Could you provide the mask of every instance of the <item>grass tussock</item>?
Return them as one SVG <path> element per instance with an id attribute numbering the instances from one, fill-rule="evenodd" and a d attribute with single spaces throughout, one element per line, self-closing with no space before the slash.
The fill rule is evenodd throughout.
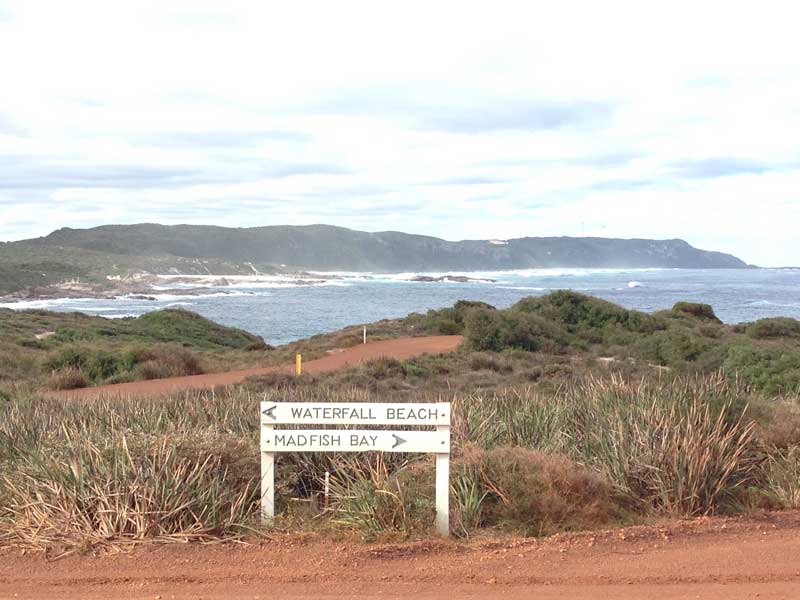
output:
<path id="1" fill-rule="evenodd" d="M 611 375 L 574 380 L 554 390 L 534 386 L 510 388 L 485 394 L 414 393 L 414 400 L 450 400 L 453 405 L 452 521 L 455 534 L 470 536 L 497 529 L 530 535 L 605 526 L 663 515 L 699 515 L 734 509 L 741 490 L 755 486 L 780 490 L 785 506 L 795 501 L 791 485 L 796 453 L 764 461 L 765 442 L 757 434 L 752 410 L 743 402 L 749 392 L 721 376 L 638 379 Z M 259 393 L 245 388 L 220 394 L 193 392 L 158 400 L 101 400 L 67 403 L 22 396 L 0 403 L 0 538 L 7 543 L 44 548 L 92 548 L 143 541 L 231 539 L 258 528 L 258 400 L 366 402 L 386 400 L 382 393 L 349 385 L 339 377 L 272 386 Z M 279 511 L 292 516 L 302 505 L 306 523 L 367 538 L 425 535 L 433 516 L 433 460 L 426 455 L 344 455 L 311 453 L 278 455 L 276 497 Z M 395 371 L 395 363 L 386 362 L 359 368 Z M 330 495 L 324 499 L 325 472 L 330 476 Z M 296 526 L 288 516 L 281 527 Z"/>

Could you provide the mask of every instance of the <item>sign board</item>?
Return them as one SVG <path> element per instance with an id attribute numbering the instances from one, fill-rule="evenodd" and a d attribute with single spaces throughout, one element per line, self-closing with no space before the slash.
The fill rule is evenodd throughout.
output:
<path id="1" fill-rule="evenodd" d="M 393 425 L 397 426 L 450 425 L 450 403 L 345 403 L 261 402 L 261 423 L 269 425 L 300 425 L 304 424 L 329 425 Z"/>
<path id="2" fill-rule="evenodd" d="M 277 452 L 363 452 L 368 451 L 434 453 L 436 457 L 436 528 L 443 535 L 449 535 L 449 493 L 450 403 L 334 403 L 262 402 L 260 408 L 261 430 L 261 478 L 262 518 L 269 523 L 274 519 L 274 457 Z M 356 426 L 361 425 L 404 427 L 432 426 L 436 429 L 426 431 L 399 429 L 274 429 L 286 425 Z"/>
<path id="3" fill-rule="evenodd" d="M 367 451 L 437 453 L 450 451 L 450 437 L 448 432 L 426 431 L 401 431 L 341 429 L 337 430 L 267 430 L 261 440 L 261 451 L 266 452 L 358 452 Z"/>

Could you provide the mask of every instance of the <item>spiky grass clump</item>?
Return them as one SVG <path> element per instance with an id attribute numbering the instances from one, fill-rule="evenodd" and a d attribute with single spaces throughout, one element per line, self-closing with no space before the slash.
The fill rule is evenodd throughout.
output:
<path id="1" fill-rule="evenodd" d="M 561 390 L 553 396 L 543 396 L 532 390 L 512 390 L 490 397 L 475 396 L 458 399 L 454 424 L 460 438 L 479 441 L 483 447 L 520 446 L 561 454 L 608 476 L 621 498 L 637 510 L 690 515 L 711 513 L 751 478 L 754 465 L 750 456 L 754 428 L 745 418 L 738 391 L 722 378 L 700 378 L 678 379 L 671 382 L 630 381 L 614 377 L 600 380 L 592 378 Z"/>
<path id="2" fill-rule="evenodd" d="M 756 449 L 744 402 L 749 392 L 719 377 L 636 380 L 610 377 L 582 379 L 551 392 L 528 388 L 453 397 L 453 524 L 463 536 L 497 524 L 525 534 L 600 526 L 619 514 L 709 514 L 724 508 L 742 486 L 764 482 L 754 479 Z M 193 392 L 162 399 L 64 402 L 20 396 L 0 404 L 0 539 L 29 546 L 77 548 L 151 540 L 203 540 L 236 538 L 258 522 L 258 400 L 361 402 L 384 400 L 383 395 L 321 379 L 307 384 L 275 387 L 261 394 L 236 389 L 225 393 Z M 281 454 L 276 463 L 276 497 L 279 511 L 300 497 L 318 513 L 316 520 L 372 537 L 379 534 L 406 535 L 423 530 L 432 522 L 433 464 L 427 456 L 393 454 L 376 461 L 375 455 Z M 326 470 L 332 476 L 329 509 L 318 510 Z M 585 489 L 602 490 L 600 510 L 578 491 Z M 459 469 L 469 461 L 470 447 L 483 456 L 475 468 Z M 438 393 L 419 393 L 412 398 L 417 401 L 442 401 Z M 554 500 L 566 494 L 573 499 L 563 506 Z"/>
<path id="3" fill-rule="evenodd" d="M 800 509 L 800 446 L 795 446 L 785 450 L 777 452 L 768 459 L 766 474 L 767 489 L 784 509 Z"/>
<path id="4" fill-rule="evenodd" d="M 87 549 L 101 546 L 141 541 L 202 541 L 237 537 L 243 533 L 258 498 L 258 481 L 249 481 L 240 486 L 231 486 L 229 473 L 221 457 L 210 454 L 195 460 L 181 456 L 181 448 L 165 438 L 145 452 L 132 453 L 123 437 L 114 443 L 102 448 L 87 440 L 56 455 L 28 457 L 19 463 L 13 476 L 2 476 L 2 482 L 6 488 L 2 517 L 4 538 L 20 545 L 35 547 L 80 547 Z"/>

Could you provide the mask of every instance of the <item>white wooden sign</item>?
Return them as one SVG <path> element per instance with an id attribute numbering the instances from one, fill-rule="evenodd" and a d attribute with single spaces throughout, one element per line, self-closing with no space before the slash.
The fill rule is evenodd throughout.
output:
<path id="1" fill-rule="evenodd" d="M 262 402 L 261 407 L 261 424 L 352 425 L 393 425 L 397 426 L 450 425 L 450 403 L 342 403 Z"/>
<path id="2" fill-rule="evenodd" d="M 443 535 L 449 535 L 449 489 L 450 403 L 328 403 L 262 402 L 260 407 L 261 419 L 261 479 L 262 517 L 268 524 L 274 520 L 274 458 L 276 452 L 362 452 L 366 451 L 432 453 L 436 454 L 436 529 Z M 401 427 L 410 426 L 434 426 L 436 431 L 360 429 L 275 429 L 276 426 L 291 425 L 353 426 L 366 424 Z"/>
<path id="3" fill-rule="evenodd" d="M 429 431 L 394 431 L 341 429 L 335 430 L 267 430 L 262 438 L 261 451 L 266 452 L 350 452 L 369 451 L 431 453 L 449 452 L 450 448 L 449 434 L 445 432 Z"/>

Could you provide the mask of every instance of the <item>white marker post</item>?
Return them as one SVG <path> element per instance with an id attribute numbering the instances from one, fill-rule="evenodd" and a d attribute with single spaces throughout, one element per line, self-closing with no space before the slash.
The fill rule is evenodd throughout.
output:
<path id="1" fill-rule="evenodd" d="M 276 452 L 362 452 L 366 451 L 435 453 L 436 459 L 436 531 L 442 535 L 449 536 L 449 464 L 450 442 L 450 403 L 335 403 L 261 402 L 261 504 L 263 521 L 270 525 L 274 519 L 274 457 Z M 407 427 L 412 426 L 433 426 L 436 431 L 361 429 L 274 429 L 278 425 L 362 425 Z"/>

